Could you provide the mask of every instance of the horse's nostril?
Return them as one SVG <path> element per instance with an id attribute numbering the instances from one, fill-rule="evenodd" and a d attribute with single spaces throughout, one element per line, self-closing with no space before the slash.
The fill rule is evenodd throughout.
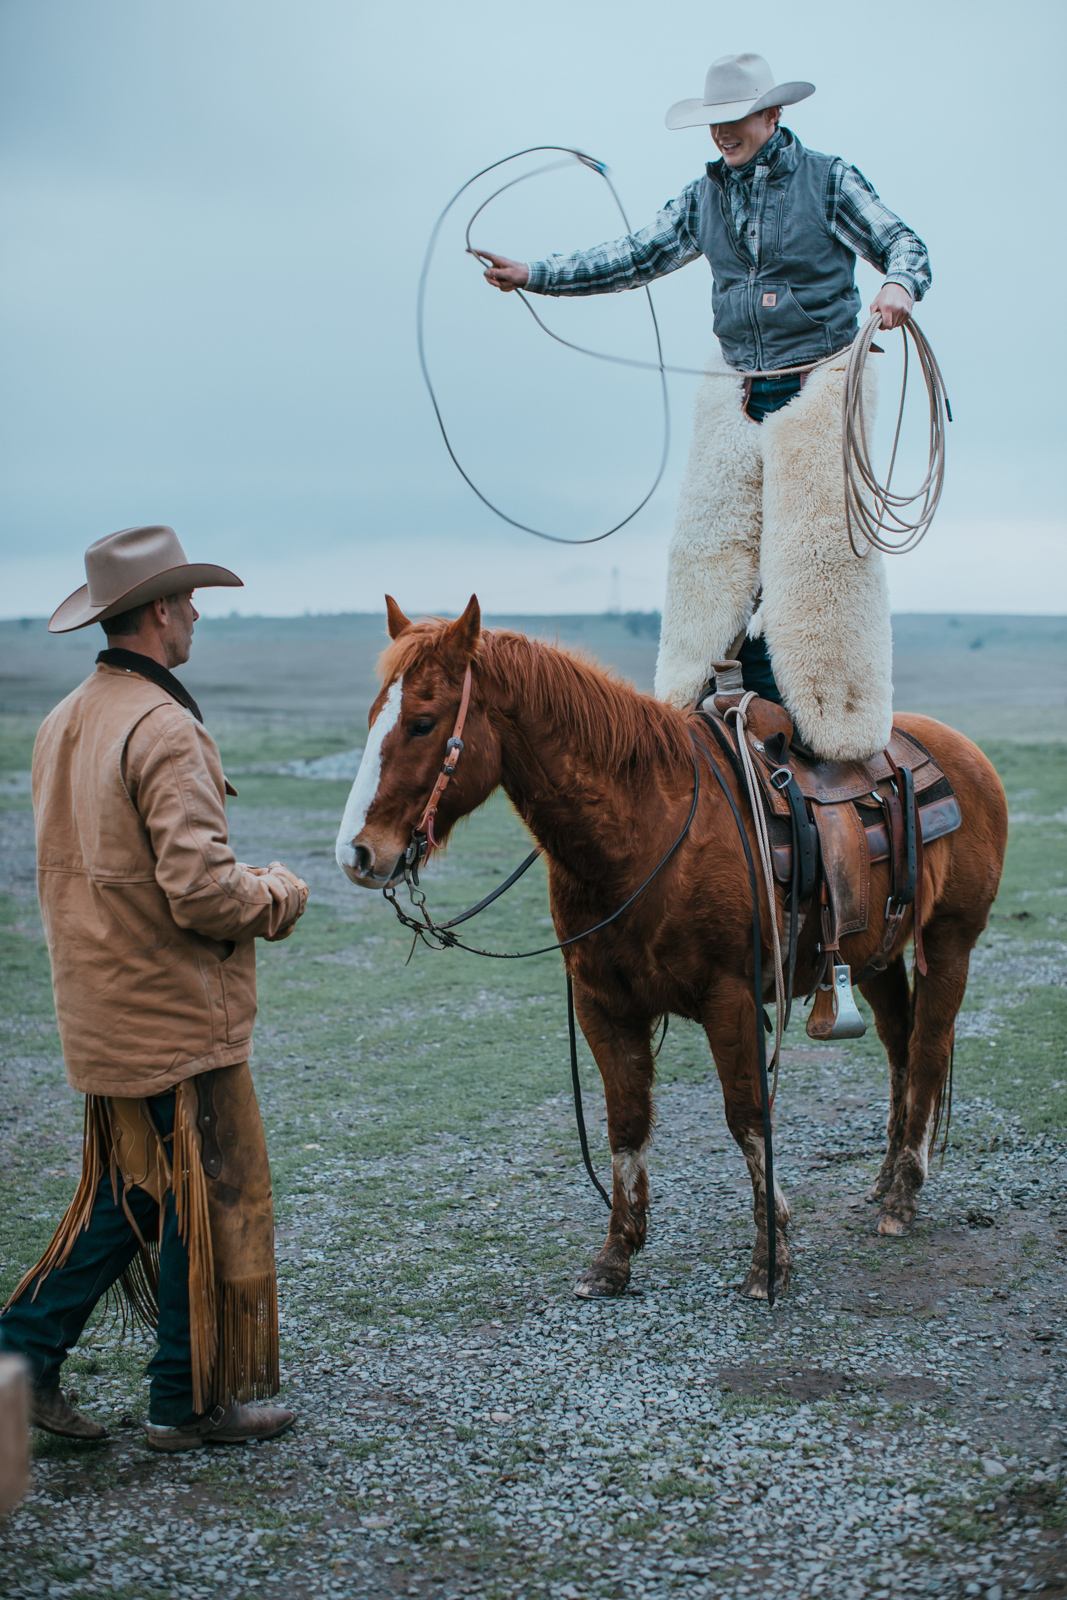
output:
<path id="1" fill-rule="evenodd" d="M 371 874 L 374 864 L 374 853 L 367 846 L 358 845 L 354 847 L 354 869 L 359 876 L 367 876 Z"/>

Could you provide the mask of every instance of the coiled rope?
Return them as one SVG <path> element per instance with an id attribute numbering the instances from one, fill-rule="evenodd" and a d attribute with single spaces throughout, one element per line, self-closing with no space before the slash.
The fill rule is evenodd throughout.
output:
<path id="1" fill-rule="evenodd" d="M 846 520 L 852 551 L 860 558 L 872 547 L 888 554 L 904 554 L 917 547 L 933 520 L 943 490 L 945 462 L 945 423 L 953 419 L 940 367 L 922 330 L 910 315 L 900 327 L 904 349 L 904 367 L 890 462 L 885 485 L 880 485 L 871 460 L 863 402 L 863 369 L 881 317 L 873 315 L 857 336 L 849 351 L 842 402 L 842 439 Z M 928 468 L 922 484 L 911 494 L 893 493 L 891 486 L 898 450 L 908 379 L 908 338 L 914 343 L 929 402 Z M 908 515 L 916 505 L 919 512 Z"/>
<path id="2" fill-rule="evenodd" d="M 874 314 L 848 348 L 842 404 L 842 447 L 847 531 L 852 550 L 860 559 L 873 547 L 887 554 L 907 553 L 918 545 L 933 520 L 943 491 L 945 460 L 945 423 L 953 420 L 941 370 L 925 335 L 910 315 L 899 328 L 904 344 L 903 375 L 889 467 L 884 485 L 880 483 L 872 462 L 863 401 L 863 374 L 876 331 L 881 331 L 881 315 Z M 541 331 L 569 350 L 605 362 L 660 374 L 664 436 L 659 464 L 651 487 L 629 513 L 605 532 L 583 539 L 565 538 L 528 525 L 502 510 L 478 486 L 460 462 L 448 434 L 429 370 L 425 348 L 425 296 L 434 250 L 447 217 L 464 193 L 489 173 L 531 154 L 556 153 L 570 159 L 544 164 L 500 186 L 472 213 L 465 231 L 465 248 L 472 259 L 481 256 L 469 238 L 475 221 L 497 197 L 524 181 L 575 163 L 597 174 L 606 183 L 628 233 L 630 229 L 627 213 L 602 161 L 572 147 L 537 146 L 518 151 L 482 169 L 459 188 L 439 215 L 428 242 L 418 288 L 416 324 L 419 363 L 445 447 L 462 478 L 485 506 L 509 525 L 550 542 L 575 546 L 601 542 L 628 524 L 648 504 L 662 480 L 670 450 L 670 421 L 667 376 L 720 377 L 738 380 L 809 373 L 840 359 L 842 350 L 815 363 L 748 372 L 726 369 L 685 367 L 664 363 L 660 331 L 650 290 L 643 286 L 655 337 L 657 360 L 652 362 L 589 349 L 563 338 L 546 325 L 522 290 L 513 290 Z M 913 344 L 926 387 L 929 406 L 928 459 L 926 475 L 916 491 L 904 494 L 892 489 L 909 378 L 909 338 Z"/>

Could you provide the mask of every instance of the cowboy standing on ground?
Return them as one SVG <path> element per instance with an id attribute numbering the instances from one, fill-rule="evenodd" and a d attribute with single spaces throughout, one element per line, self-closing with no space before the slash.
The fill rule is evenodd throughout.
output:
<path id="1" fill-rule="evenodd" d="M 778 83 L 763 57 L 749 54 L 719 57 L 708 71 L 703 99 L 678 102 L 665 116 L 669 130 L 707 125 L 720 156 L 642 231 L 586 251 L 523 264 L 482 250 L 487 280 L 501 290 L 566 296 L 611 292 L 642 286 L 704 255 L 713 271 L 714 330 L 736 384 L 721 376 L 706 378 L 697 401 L 692 445 L 671 546 L 655 690 L 659 697 L 680 706 L 693 702 L 738 638 L 745 687 L 787 706 L 804 741 L 823 759 L 865 759 L 887 742 L 892 721 L 891 630 L 884 562 L 874 549 L 858 561 L 847 538 L 841 456 L 841 409 L 845 352 L 858 332 L 854 266 L 857 253 L 885 274 L 885 282 L 870 307 L 885 329 L 899 328 L 932 281 L 926 247 L 882 202 L 861 174 L 842 160 L 807 150 L 779 121 L 782 109 L 815 92 L 810 82 Z M 873 373 L 864 374 L 865 410 L 873 414 Z"/>
<path id="2" fill-rule="evenodd" d="M 158 526 L 127 529 L 92 544 L 85 557 L 88 583 L 60 606 L 48 625 L 57 634 L 101 622 L 109 642 L 91 675 L 44 720 L 33 752 L 33 788 L 40 902 L 51 962 L 58 1023 L 69 1083 L 87 1096 L 82 1175 L 78 1190 L 46 1253 L 21 1282 L 0 1319 L 0 1348 L 26 1357 L 34 1380 L 30 1420 L 69 1439 L 100 1440 L 107 1430 L 75 1410 L 59 1388 L 60 1367 L 102 1295 L 117 1285 L 134 1315 L 157 1330 L 158 1349 L 150 1363 L 148 1445 L 166 1452 L 275 1436 L 293 1424 L 292 1411 L 247 1403 L 278 1391 L 278 1326 L 270 1174 L 262 1125 L 248 1066 L 256 1007 L 254 938 L 284 939 L 304 912 L 308 886 L 279 863 L 255 869 L 237 863 L 227 841 L 225 794 L 233 793 L 195 702 L 171 671 L 189 659 L 194 622 L 193 587 L 241 585 L 224 567 L 189 564 L 173 529 Z"/>

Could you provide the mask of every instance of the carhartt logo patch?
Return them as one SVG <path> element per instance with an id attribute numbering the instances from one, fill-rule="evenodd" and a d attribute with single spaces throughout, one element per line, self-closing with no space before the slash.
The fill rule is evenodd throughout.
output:
<path id="1" fill-rule="evenodd" d="M 762 300 L 763 307 L 776 307 L 777 294 L 774 292 L 763 293 Z"/>

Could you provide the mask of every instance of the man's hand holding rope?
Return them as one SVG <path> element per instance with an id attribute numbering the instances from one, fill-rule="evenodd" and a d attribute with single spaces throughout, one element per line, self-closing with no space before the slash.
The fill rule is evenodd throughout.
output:
<path id="1" fill-rule="evenodd" d="M 870 314 L 881 316 L 881 328 L 886 331 L 901 327 L 912 312 L 914 303 L 911 295 L 902 285 L 890 282 L 885 284 L 870 305 Z"/>
<path id="2" fill-rule="evenodd" d="M 508 292 L 525 287 L 529 277 L 529 265 L 481 250 L 477 250 L 473 252 L 479 259 L 490 263 L 484 274 L 486 281 L 503 292 Z"/>

